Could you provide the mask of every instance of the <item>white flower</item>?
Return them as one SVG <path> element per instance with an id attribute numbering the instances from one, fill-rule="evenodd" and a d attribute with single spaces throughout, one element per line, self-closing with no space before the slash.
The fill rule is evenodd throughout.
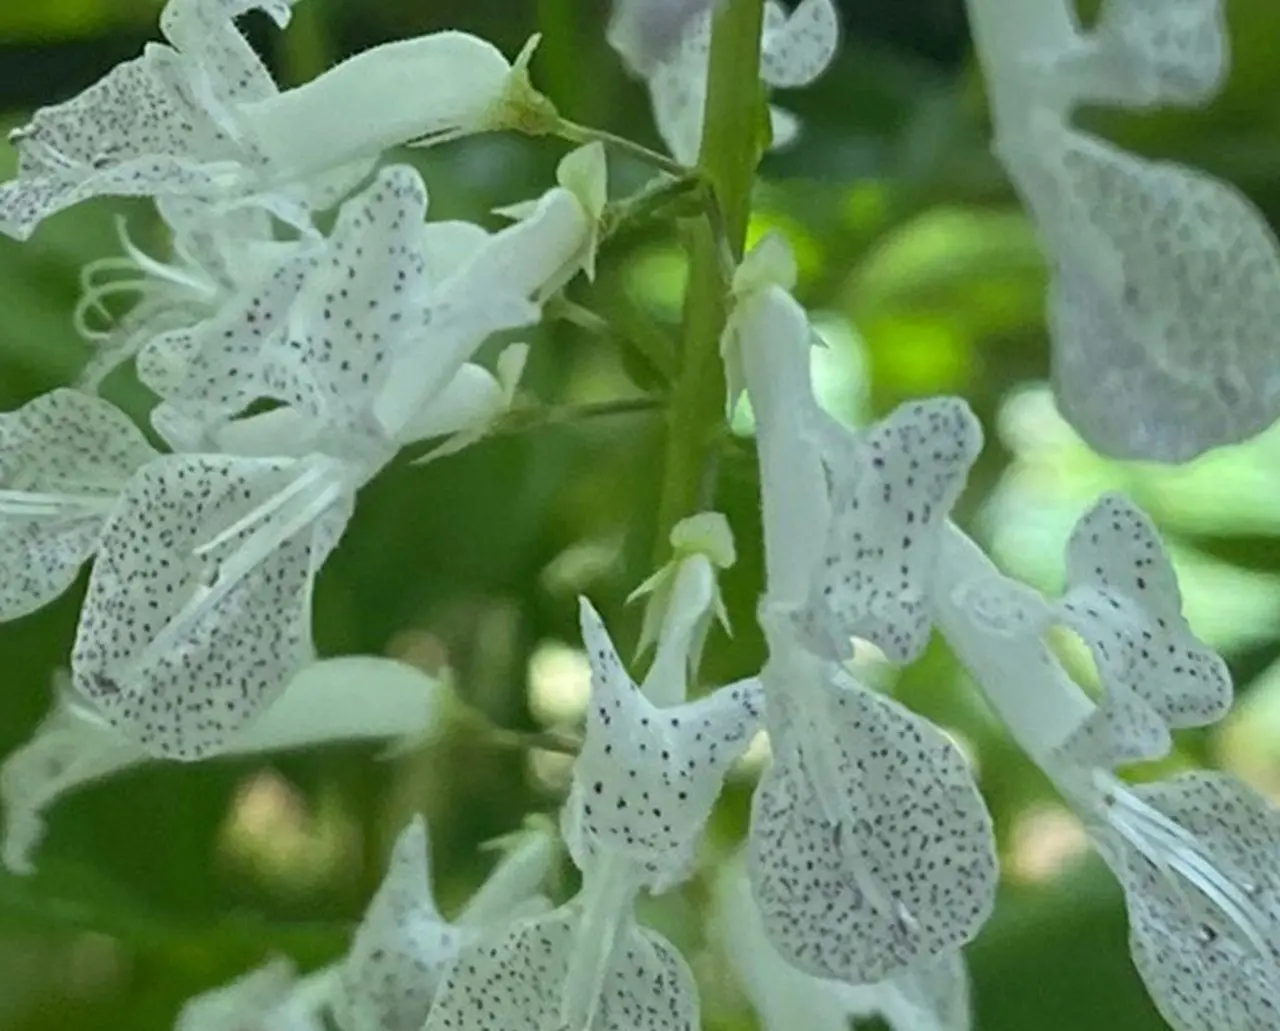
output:
<path id="1" fill-rule="evenodd" d="M 1066 417 L 1092 446 L 1113 457 L 1177 462 L 1260 433 L 1280 414 L 1280 380 L 1270 362 L 1273 327 L 1280 316 L 1280 245 L 1260 212 L 1234 187 L 1182 165 L 1139 158 L 1070 125 L 1073 109 L 1086 102 L 1132 106 L 1201 102 L 1213 93 L 1227 72 L 1227 42 L 1220 0 L 1110 0 L 1092 32 L 1081 31 L 1071 5 L 1061 0 L 1041 0 L 1021 5 L 1015 18 L 999 0 L 970 0 L 971 23 L 989 84 L 997 154 L 1036 221 L 1054 273 L 1048 296 L 1055 393 Z"/>
<path id="2" fill-rule="evenodd" d="M 456 922 L 448 922 L 438 913 L 432 892 L 426 823 L 418 816 L 405 828 L 395 844 L 385 878 L 369 906 L 344 959 L 338 965 L 331 998 L 334 1019 L 341 1031 L 421 1031 L 442 980 L 447 976 L 462 949 L 495 923 L 505 926 L 519 916 L 542 910 L 549 904 L 537 894 L 548 875 L 555 857 L 554 831 L 550 827 L 534 825 L 507 843 L 508 851 L 491 876 Z"/>
<path id="3" fill-rule="evenodd" d="M 711 33 L 711 11 L 683 20 L 684 29 L 677 46 L 666 45 L 667 57 L 647 65 L 643 72 L 649 86 L 657 128 L 674 158 L 689 167 L 697 163 L 706 99 Z M 790 13 L 777 1 L 766 4 L 760 74 L 766 87 L 788 89 L 808 85 L 824 72 L 836 54 L 839 40 L 839 15 L 833 0 L 803 0 Z M 781 146 L 793 140 L 799 124 L 789 113 L 770 107 L 774 146 Z M 612 40 L 630 61 L 638 54 L 625 37 Z"/>
<path id="4" fill-rule="evenodd" d="M 248 133 L 279 175 L 296 180 L 410 141 L 438 142 L 471 134 L 509 129 L 535 133 L 551 132 L 559 118 L 548 100 L 531 87 L 527 68 L 538 39 L 533 38 L 513 63 L 489 42 L 462 32 L 446 31 L 377 46 L 347 59 L 308 83 L 243 106 L 238 113 Z"/>
<path id="5" fill-rule="evenodd" d="M 96 552 L 105 523 L 118 506 L 120 497 L 133 473 L 157 456 L 142 434 L 122 412 L 98 398 L 69 389 L 57 389 L 0 418 L 0 620 L 12 620 L 41 608 L 70 588 L 83 564 Z"/>
<path id="6" fill-rule="evenodd" d="M 713 617 L 728 631 L 728 616 L 718 587 L 716 571 L 729 568 L 736 562 L 734 542 L 727 520 L 719 512 L 705 512 L 682 520 L 670 531 L 673 558 L 628 597 L 628 602 L 647 596 L 638 650 L 641 655 L 660 642 L 641 692 L 659 707 L 684 703 L 689 681 L 699 666 L 704 645 Z"/>
<path id="7" fill-rule="evenodd" d="M 234 25 L 234 18 L 252 9 L 264 9 L 281 28 L 287 23 L 291 4 L 279 0 L 170 0 L 161 16 L 161 27 L 170 44 L 148 44 L 141 56 L 118 66 L 75 98 L 37 111 L 30 124 L 10 136 L 19 153 L 18 178 L 0 186 L 0 231 L 25 239 L 46 216 L 94 196 L 186 196 L 217 203 L 254 202 L 300 228 L 309 225 L 309 208 L 329 202 L 369 171 L 367 161 L 338 170 L 341 161 L 327 162 L 321 170 L 332 174 L 316 186 L 285 181 L 269 167 L 271 159 L 241 130 L 238 108 L 277 93 L 266 68 Z"/>
<path id="8" fill-rule="evenodd" d="M 754 679 L 727 686 L 695 701 L 659 707 L 631 680 L 598 615 L 584 598 L 580 606 L 583 639 L 592 670 L 593 694 L 582 751 L 575 762 L 573 786 L 565 808 L 565 837 L 577 865 L 585 868 L 602 855 L 615 854 L 637 869 L 632 875 L 655 891 L 665 890 L 685 877 L 699 837 L 729 768 L 749 744 L 759 719 L 760 687 Z M 683 682 L 687 659 L 668 667 Z M 684 695 L 684 690 L 661 691 L 655 693 Z M 680 635 L 687 648 L 688 635 Z"/>
<path id="9" fill-rule="evenodd" d="M 639 890 L 665 891 L 687 877 L 696 845 L 728 769 L 748 745 L 758 718 L 758 684 L 747 682 L 726 687 L 698 701 L 658 708 L 632 683 L 599 617 L 584 598 L 580 604 L 583 638 L 593 670 L 593 702 L 562 823 L 570 854 L 584 876 L 579 895 L 549 914 L 523 919 L 486 935 L 464 949 L 441 990 L 426 1025 L 427 1031 L 552 1026 L 591 1031 L 620 1027 L 682 1031 L 698 1027 L 698 996 L 688 966 L 667 940 L 635 923 L 634 902 Z M 683 680 L 686 657 L 673 667 Z"/>
<path id="10" fill-rule="evenodd" d="M 911 410 L 858 440 L 818 409 L 810 378 L 809 350 L 813 337 L 806 316 L 788 291 L 795 268 L 783 245 L 772 239 L 750 254 L 735 278 L 734 306 L 723 341 L 733 383 L 740 374 L 756 414 L 764 515 L 767 591 L 759 613 L 771 653 L 761 676 L 774 759 L 755 794 L 748 854 L 753 890 L 771 941 L 787 961 L 814 976 L 856 983 L 879 982 L 972 939 L 991 911 L 997 874 L 990 819 L 964 758 L 942 732 L 896 703 L 861 686 L 834 662 L 808 649 L 799 632 L 820 622 L 808 613 L 817 602 L 830 607 L 825 644 L 843 657 L 851 634 L 865 633 L 906 660 L 922 648 L 930 625 L 927 610 L 935 536 L 972 458 L 972 418 L 930 419 L 931 409 Z M 909 512 L 921 525 L 905 525 Z"/>
<path id="11" fill-rule="evenodd" d="M 971 1020 L 967 971 L 960 951 L 950 951 L 917 967 L 907 968 L 888 981 L 860 986 L 810 976 L 787 962 L 771 943 L 741 862 L 735 861 L 719 873 L 716 879 L 709 924 L 714 936 L 765 1031 L 787 1031 L 798 1026 L 810 1031 L 846 1031 L 851 1020 L 881 1016 L 894 1031 L 969 1031 Z"/>
<path id="12" fill-rule="evenodd" d="M 322 1015 L 332 977 L 332 970 L 323 969 L 304 978 L 299 978 L 292 962 L 283 957 L 274 957 L 256 969 L 224 985 L 192 998 L 182 1009 L 175 1024 L 175 1031 L 324 1031 L 325 1026 Z"/>
<path id="13" fill-rule="evenodd" d="M 608 42 L 623 58 L 632 72 L 647 76 L 655 64 L 668 58 L 673 48 L 677 46 L 690 26 L 697 18 L 717 9 L 720 0 L 614 0 L 607 35 Z"/>
<path id="14" fill-rule="evenodd" d="M 221 754 L 237 756 L 310 747 L 336 741 L 386 738 L 393 741 L 414 742 L 428 734 L 439 720 L 442 707 L 439 684 L 418 670 L 393 660 L 369 657 L 349 657 L 317 661 L 298 673 L 275 702 L 261 716 L 227 740 Z M 116 729 L 60 679 L 56 682 L 53 708 L 26 744 L 8 756 L 0 770 L 0 799 L 4 804 L 3 863 L 13 873 L 32 873 L 34 853 L 44 833 L 44 812 L 61 797 L 83 786 L 153 759 L 149 751 Z"/>
<path id="15" fill-rule="evenodd" d="M 1094 843 L 1125 889 L 1134 961 L 1161 1013 L 1180 1031 L 1269 1027 L 1276 1021 L 1280 973 L 1280 813 L 1255 793 L 1223 774 L 1192 773 L 1141 786 L 1128 786 L 1114 771 L 1124 763 L 1161 757 L 1171 748 L 1171 729 L 1206 725 L 1223 716 L 1231 702 L 1231 683 L 1224 663 L 1192 634 L 1182 616 L 1177 581 L 1150 522 L 1119 496 L 1108 495 L 1081 518 L 1068 547 L 1068 591 L 1055 603 L 1003 578 L 973 543 L 953 530 L 944 547 L 935 602 L 940 626 L 1014 735 L 1084 821 Z M 1091 701 L 1047 649 L 1042 634 L 1056 623 L 1075 629 L 1091 650 L 1105 694 L 1099 703 Z"/>

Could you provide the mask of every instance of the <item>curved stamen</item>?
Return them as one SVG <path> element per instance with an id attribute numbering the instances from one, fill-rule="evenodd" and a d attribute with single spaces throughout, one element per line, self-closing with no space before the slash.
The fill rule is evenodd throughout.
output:
<path id="1" fill-rule="evenodd" d="M 351 488 L 338 463 L 327 459 L 318 466 L 313 464 L 301 475 L 302 488 L 295 482 L 266 504 L 255 510 L 252 520 L 239 520 L 241 532 L 254 522 L 260 524 L 235 552 L 213 570 L 208 582 L 198 585 L 178 611 L 142 651 L 111 677 L 119 682 L 128 683 L 134 670 L 145 667 L 167 653 L 209 609 L 225 597 L 275 551 L 313 523 Z M 225 532 L 193 550 L 193 555 L 206 555 L 211 548 L 230 539 L 231 535 Z M 314 486 L 319 488 L 301 507 L 290 510 L 289 502 L 305 493 L 305 489 Z"/>
<path id="2" fill-rule="evenodd" d="M 1280 986 L 1280 970 L 1276 969 L 1274 953 L 1261 929 L 1266 922 L 1247 890 L 1236 883 L 1216 866 L 1200 841 L 1183 827 L 1125 788 L 1113 777 L 1103 774 L 1104 792 L 1110 824 L 1136 849 L 1158 869 L 1189 911 L 1195 911 L 1185 893 L 1184 882 L 1194 888 L 1240 931 L 1271 970 L 1270 981 Z"/>
<path id="3" fill-rule="evenodd" d="M 55 516 L 79 517 L 95 514 L 109 514 L 117 504 L 117 498 L 98 495 L 0 489 L 0 516 L 28 519 L 37 519 Z"/>

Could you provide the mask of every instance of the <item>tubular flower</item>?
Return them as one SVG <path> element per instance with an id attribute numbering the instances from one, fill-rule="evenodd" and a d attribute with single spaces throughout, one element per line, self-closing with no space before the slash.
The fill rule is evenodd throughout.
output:
<path id="1" fill-rule="evenodd" d="M 227 740 L 220 754 L 232 757 L 320 746 L 331 742 L 386 739 L 394 743 L 416 742 L 428 734 L 440 719 L 442 704 L 440 685 L 418 669 L 393 660 L 373 657 L 348 657 L 316 661 L 300 671 L 262 715 Z M 27 743 L 11 753 L 0 767 L 0 800 L 4 808 L 3 838 L 0 842 L 0 857 L 9 871 L 24 874 L 34 872 L 34 854 L 44 834 L 44 812 L 63 796 L 89 784 L 151 760 L 153 756 L 133 738 L 116 729 L 66 681 L 58 677 L 52 709 Z"/>
<path id="2" fill-rule="evenodd" d="M 938 533 L 975 451 L 972 417 L 956 406 L 907 408 L 857 438 L 830 420 L 816 405 L 809 374 L 810 326 L 789 291 L 795 268 L 782 244 L 768 239 L 741 266 L 724 346 L 731 369 L 739 369 L 756 414 L 765 528 L 767 588 L 760 612 L 770 656 L 762 675 L 774 759 L 756 793 L 747 855 L 753 891 L 770 939 L 787 961 L 813 976 L 855 983 L 879 982 L 958 947 L 976 934 L 993 905 L 997 871 L 989 817 L 964 758 L 942 732 L 898 704 L 867 689 L 836 664 L 854 634 L 866 635 L 904 662 L 920 652 L 930 629 L 928 605 Z M 812 648 L 815 626 L 824 648 Z"/>
<path id="3" fill-rule="evenodd" d="M 1274 860 L 1280 849 L 1280 813 L 1254 792 L 1226 775 L 1196 772 L 1134 787 L 1115 773 L 1122 764 L 1164 756 L 1171 747 L 1170 730 L 1214 723 L 1230 706 L 1231 686 L 1225 664 L 1186 627 L 1175 576 L 1150 522 L 1120 496 L 1108 495 L 1080 519 L 1068 547 L 1068 590 L 1057 602 L 1003 578 L 975 545 L 954 531 L 944 547 L 936 601 L 938 620 L 957 655 L 973 674 L 1019 743 L 1041 767 L 1083 821 L 1096 847 L 1124 887 L 1134 961 L 1159 1010 L 1178 1031 L 1231 1027 L 1258 1031 L 1275 1023 L 1280 995 L 1280 898 Z M 1044 632 L 1061 624 L 1077 632 L 1093 654 L 1105 696 L 1096 704 L 1073 682 L 1045 645 Z"/>
<path id="4" fill-rule="evenodd" d="M 1113 457 L 1181 462 L 1209 449 L 1252 437 L 1280 415 L 1280 381 L 1270 364 L 1273 328 L 1280 311 L 1280 245 L 1258 210 L 1234 187 L 1180 164 L 1142 159 L 1070 124 L 1073 109 L 1083 103 L 1135 106 L 1200 103 L 1214 93 L 1227 72 L 1227 42 L 1221 0 L 1110 0 L 1093 30 L 1085 33 L 1066 0 L 1035 0 L 1010 18 L 1003 4 L 970 0 L 971 22 L 989 83 L 997 153 L 1036 222 L 1053 272 L 1048 304 L 1055 394 L 1066 417 L 1092 446 Z"/>

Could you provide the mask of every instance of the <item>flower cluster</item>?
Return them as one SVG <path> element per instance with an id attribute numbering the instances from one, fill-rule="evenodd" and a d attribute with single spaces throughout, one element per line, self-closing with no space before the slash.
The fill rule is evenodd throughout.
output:
<path id="1" fill-rule="evenodd" d="M 694 973 L 674 943 L 639 920 L 637 901 L 676 890 L 698 874 L 706 827 L 730 771 L 762 730 L 771 745 L 741 854 L 716 875 L 713 925 L 766 1026 L 844 1027 L 851 1016 L 878 1012 L 901 1028 L 968 1028 L 968 980 L 961 952 L 991 915 L 999 874 L 991 820 L 967 758 L 939 727 L 856 678 L 850 659 L 871 646 L 897 666 L 919 660 L 936 626 L 1018 741 L 1076 811 L 1126 893 L 1134 961 L 1161 1011 L 1179 1031 L 1254 1031 L 1280 1024 L 1280 814 L 1236 781 L 1200 772 L 1133 787 L 1118 768 L 1169 753 L 1174 730 L 1214 723 L 1232 704 L 1227 668 L 1187 627 L 1175 576 L 1149 520 L 1121 496 L 1104 496 L 1080 521 L 1067 549 L 1068 588 L 1053 600 L 1004 577 L 950 519 L 984 443 L 979 422 L 958 397 L 911 402 L 855 432 L 818 405 L 810 378 L 813 326 L 794 294 L 797 267 L 785 242 L 768 235 L 726 277 L 721 348 L 730 409 L 746 394 L 755 415 L 767 580 L 757 609 L 769 656 L 757 674 L 699 693 L 700 656 L 713 623 L 729 626 L 717 579 L 737 558 L 727 520 L 703 511 L 673 528 L 671 560 L 635 589 L 646 601 L 640 651 L 653 656 L 637 684 L 592 603 L 580 598 L 580 632 L 591 670 L 591 700 L 558 825 L 536 819 L 509 840 L 491 878 L 452 922 L 432 899 L 426 824 L 414 819 L 396 841 L 386 878 L 339 962 L 302 979 L 282 957 L 186 1006 L 179 1028 L 371 1031 L 697 1029 L 701 1011 Z M 122 232 L 125 254 L 88 268 L 76 325 L 100 347 L 78 387 L 57 389 L 0 419 L 0 618 L 15 619 L 55 599 L 92 563 L 67 677 L 48 720 L 0 772 L 6 867 L 29 872 L 47 806 L 74 787 L 149 759 L 193 760 L 349 738 L 417 739 L 437 720 L 431 679 L 386 659 L 316 660 L 310 609 L 316 576 L 343 536 L 363 488 L 409 444 L 441 439 L 432 456 L 474 444 L 513 403 L 528 347 L 510 342 L 490 370 L 476 356 L 493 335 L 538 323 L 547 302 L 580 273 L 589 276 L 610 219 L 603 143 L 570 151 L 544 194 L 506 210 L 503 230 L 428 218 L 428 188 L 414 167 L 380 161 L 388 147 L 501 129 L 580 136 L 530 85 L 527 50 L 513 62 L 477 38 L 446 32 L 372 49 L 291 90 L 279 91 L 236 27 L 235 17 L 257 6 L 284 25 L 290 5 L 269 0 L 169 0 L 160 43 L 15 134 L 20 173 L 0 189 L 0 226 L 24 238 L 49 214 L 96 195 L 150 196 L 173 237 L 167 260 L 145 254 Z M 1076 103 L 1198 102 L 1221 78 L 1226 56 L 1216 4 L 1112 0 L 1089 35 L 1063 12 L 1003 18 L 972 0 L 980 47 L 990 67 L 998 148 L 1053 250 L 1057 379 L 1067 413 L 1110 450 L 1175 457 L 1255 431 L 1273 403 L 1255 341 L 1280 278 L 1274 241 L 1236 194 L 1186 170 L 1139 161 L 1069 125 Z M 678 165 L 694 165 L 703 131 L 714 4 L 618 4 L 612 38 L 650 85 L 658 125 Z M 839 33 L 833 0 L 761 7 L 760 82 L 779 89 L 809 83 L 831 62 Z M 163 450 L 98 392 L 113 368 L 129 361 L 157 399 L 149 419 Z M 1092 652 L 1103 691 L 1097 701 L 1072 680 L 1047 643 L 1055 627 L 1070 628 Z M 543 896 L 561 841 L 581 886 L 565 901 Z M 118 320 L 104 302 L 121 293 L 136 301 Z M 773 112 L 775 143 L 793 123 Z"/>

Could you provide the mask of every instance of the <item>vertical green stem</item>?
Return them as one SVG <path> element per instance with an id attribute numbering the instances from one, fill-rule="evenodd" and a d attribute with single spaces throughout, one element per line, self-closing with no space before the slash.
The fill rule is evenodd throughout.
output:
<path id="1" fill-rule="evenodd" d="M 659 506 L 656 562 L 665 560 L 669 533 L 676 523 L 704 506 L 711 453 L 724 421 L 725 385 L 718 347 L 727 315 L 726 247 L 734 262 L 743 257 L 753 182 L 764 141 L 764 96 L 759 71 L 764 0 L 728 0 L 714 21 L 705 115 L 699 166 L 714 196 L 718 218 L 699 218 L 688 225 L 689 276 L 683 319 L 683 344 L 678 378 L 671 395 L 663 488 Z"/>

